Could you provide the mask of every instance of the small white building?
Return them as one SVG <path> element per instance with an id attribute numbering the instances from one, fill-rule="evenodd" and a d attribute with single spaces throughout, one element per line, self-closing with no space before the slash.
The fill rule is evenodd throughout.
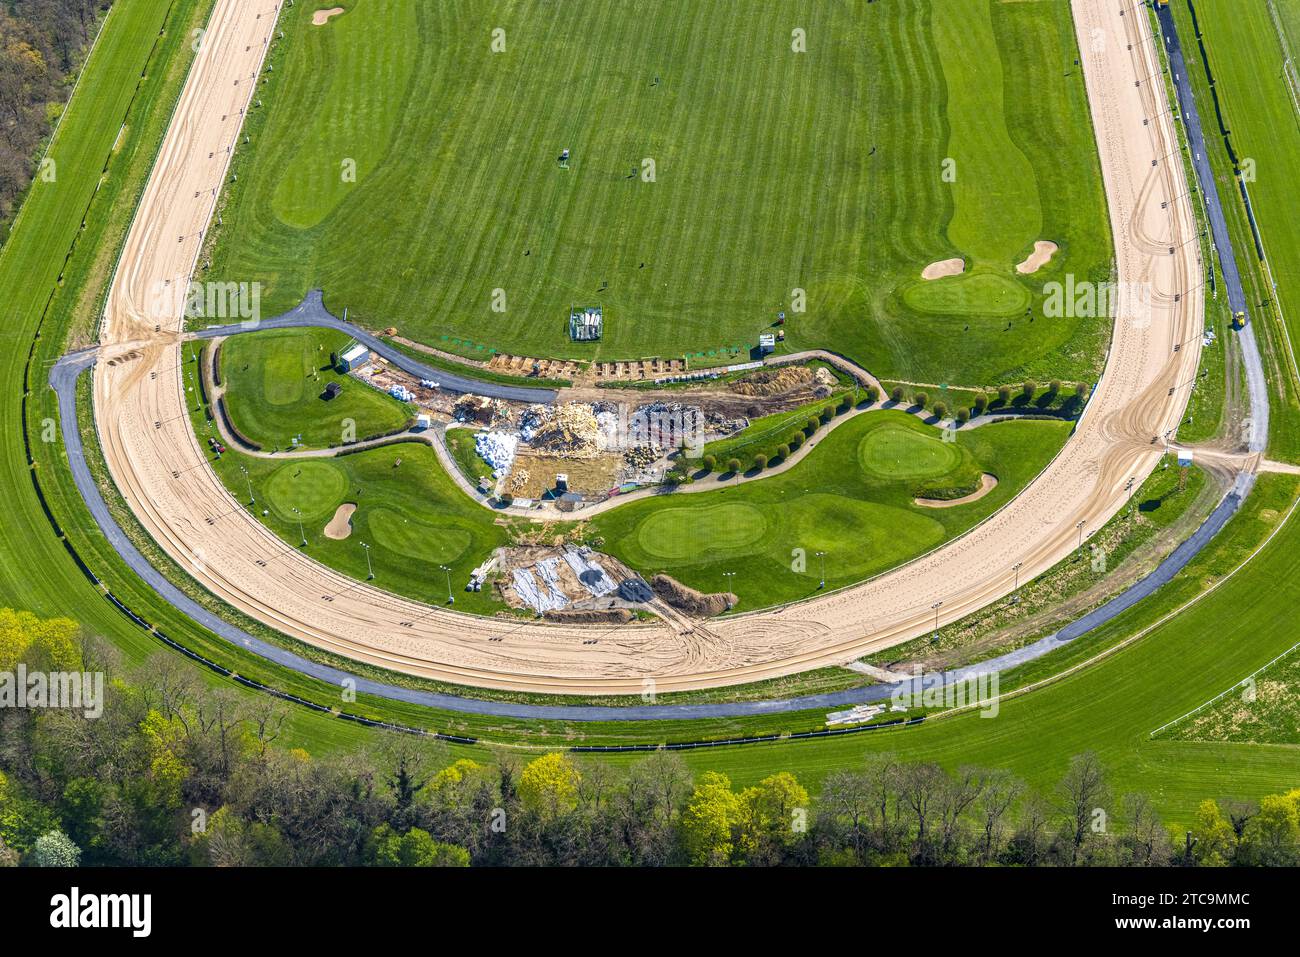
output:
<path id="1" fill-rule="evenodd" d="M 340 355 L 340 364 L 343 371 L 350 371 L 364 364 L 370 358 L 370 352 L 366 347 L 358 343 L 353 345 Z"/>
<path id="2" fill-rule="evenodd" d="M 432 420 L 430 415 L 426 413 L 421 413 L 416 416 L 416 421 L 413 431 L 425 431 L 432 427 Z"/>
<path id="3" fill-rule="evenodd" d="M 774 352 L 776 343 L 776 337 L 774 333 L 762 333 L 759 338 L 759 349 L 761 354 L 765 355 Z"/>

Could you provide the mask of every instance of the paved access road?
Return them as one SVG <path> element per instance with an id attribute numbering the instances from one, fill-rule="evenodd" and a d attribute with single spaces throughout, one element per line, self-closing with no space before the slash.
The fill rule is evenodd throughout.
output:
<path id="1" fill-rule="evenodd" d="M 1013 589 L 1015 563 L 1024 581 L 1052 567 L 1126 503 L 1129 482 L 1140 482 L 1161 457 L 1160 437 L 1177 428 L 1198 366 L 1203 309 L 1196 229 L 1145 11 L 1106 0 L 1074 0 L 1073 8 L 1116 246 L 1119 303 L 1108 364 L 1074 435 L 1056 459 L 1021 495 L 968 534 L 923 558 L 864 583 L 783 608 L 737 616 L 685 631 L 654 622 L 616 628 L 503 622 L 421 605 L 344 577 L 284 545 L 228 493 L 209 467 L 188 423 L 180 369 L 181 311 L 157 308 L 160 291 L 188 282 L 279 7 L 268 0 L 218 0 L 205 40 L 187 82 L 125 245 L 106 307 L 94 392 L 96 420 L 109 471 L 142 525 L 177 562 L 223 601 L 299 640 L 368 663 L 445 681 L 499 688 L 572 694 L 640 694 L 651 681 L 658 692 L 737 684 L 835 664 L 908 640 L 1005 597 Z"/>

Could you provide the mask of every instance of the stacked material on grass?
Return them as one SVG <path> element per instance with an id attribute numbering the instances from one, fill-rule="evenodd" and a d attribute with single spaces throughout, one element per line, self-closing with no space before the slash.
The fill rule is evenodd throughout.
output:
<path id="1" fill-rule="evenodd" d="M 478 432 L 475 436 L 475 446 L 477 453 L 493 468 L 493 476 L 499 479 L 508 473 L 514 461 L 519 439 L 515 434 L 500 432 Z"/>
<path id="2" fill-rule="evenodd" d="M 590 549 L 585 547 L 580 549 L 570 546 L 565 549 L 563 557 L 578 579 L 593 597 L 599 598 L 616 590 L 618 585 L 611 580 L 600 565 L 590 558 Z"/>

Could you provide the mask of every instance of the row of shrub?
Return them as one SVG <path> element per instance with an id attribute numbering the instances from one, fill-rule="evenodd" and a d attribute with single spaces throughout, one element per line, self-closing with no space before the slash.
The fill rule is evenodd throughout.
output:
<path id="1" fill-rule="evenodd" d="M 694 476 L 691 471 L 695 463 L 680 456 L 675 464 L 665 477 L 665 484 L 673 485 L 690 484 L 696 476 L 708 475 L 721 469 L 723 474 L 736 474 L 745 470 L 761 472 L 770 465 L 779 464 L 800 448 L 816 431 L 833 420 L 836 416 L 848 413 L 854 407 L 852 394 L 846 394 L 836 403 L 828 403 L 815 414 L 810 416 L 799 429 L 790 433 L 785 442 L 752 455 L 747 462 L 734 455 L 721 462 L 713 454 L 707 454 L 700 459 Z M 868 403 L 873 403 L 879 399 L 879 391 L 874 387 L 869 387 L 865 390 Z"/>
<path id="2" fill-rule="evenodd" d="M 916 392 L 910 398 L 911 407 L 931 411 L 938 418 L 947 418 L 951 413 L 958 423 L 963 423 L 988 411 L 1012 406 L 1023 407 L 1033 403 L 1044 410 L 1059 404 L 1061 411 L 1072 412 L 1082 407 L 1088 396 L 1088 386 L 1083 383 L 1074 384 L 1070 394 L 1062 398 L 1065 386 L 1058 380 L 1052 380 L 1042 392 L 1034 380 L 1028 380 L 1018 386 L 1001 385 L 992 396 L 982 392 L 976 393 L 969 407 L 959 407 L 952 411 L 944 400 L 932 403 L 929 394 L 923 391 Z M 900 384 L 891 389 L 890 401 L 899 406 L 909 401 L 906 391 Z"/>

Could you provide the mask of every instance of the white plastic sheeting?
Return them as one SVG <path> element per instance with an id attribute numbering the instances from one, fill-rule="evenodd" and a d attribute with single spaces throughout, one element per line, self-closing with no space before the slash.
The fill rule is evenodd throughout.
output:
<path id="1" fill-rule="evenodd" d="M 587 590 L 595 597 L 599 598 L 616 590 L 617 586 L 596 562 L 592 561 L 584 554 L 577 549 L 569 548 L 564 551 L 564 559 Z"/>
<path id="2" fill-rule="evenodd" d="M 519 598 L 539 613 L 564 607 L 569 602 L 565 596 L 545 580 L 540 586 L 529 568 L 513 569 L 512 578 L 515 591 Z M 552 575 L 555 567 L 551 567 Z"/>
<path id="3" fill-rule="evenodd" d="M 514 460 L 520 438 L 513 433 L 479 431 L 475 437 L 476 452 L 494 469 L 494 478 L 501 478 L 509 472 Z"/>

